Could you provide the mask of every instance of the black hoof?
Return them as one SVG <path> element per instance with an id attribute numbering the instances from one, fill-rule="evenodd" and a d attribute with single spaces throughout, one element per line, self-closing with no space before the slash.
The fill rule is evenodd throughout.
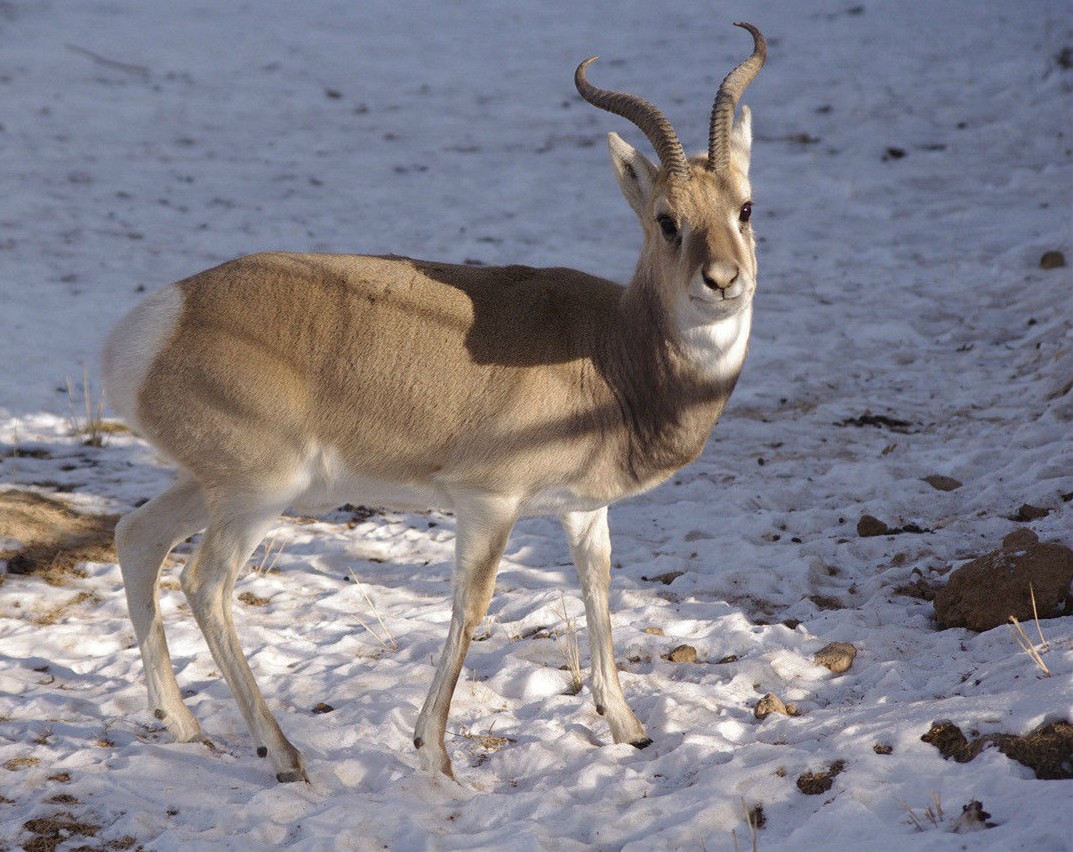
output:
<path id="1" fill-rule="evenodd" d="M 257 747 L 256 753 L 259 758 L 263 758 L 267 757 L 268 752 L 267 747 L 263 746 Z"/>
<path id="2" fill-rule="evenodd" d="M 299 770 L 289 770 L 291 771 L 277 773 L 276 777 L 278 782 L 285 783 L 291 783 L 301 781 L 306 781 L 308 784 L 308 779 L 303 771 Z"/>
<path id="3" fill-rule="evenodd" d="M 631 743 L 636 749 L 642 750 L 646 748 L 652 744 L 653 740 L 649 738 L 646 738 L 639 741 Z"/>

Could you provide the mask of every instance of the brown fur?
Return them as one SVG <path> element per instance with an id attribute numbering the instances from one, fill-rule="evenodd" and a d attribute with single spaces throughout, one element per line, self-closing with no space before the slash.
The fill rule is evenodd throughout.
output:
<path id="1" fill-rule="evenodd" d="M 656 304 L 639 313 L 623 311 L 623 287 L 570 269 L 468 267 L 389 257 L 265 254 L 238 259 L 181 282 L 184 304 L 180 326 L 150 368 L 140 396 L 139 420 L 149 440 L 206 484 L 244 477 L 254 486 L 284 458 L 301 459 L 311 440 L 339 451 L 352 473 L 425 484 L 435 478 L 527 495 L 564 481 L 601 504 L 658 482 L 697 456 L 724 404 L 728 388 L 697 386 L 676 374 Z"/>

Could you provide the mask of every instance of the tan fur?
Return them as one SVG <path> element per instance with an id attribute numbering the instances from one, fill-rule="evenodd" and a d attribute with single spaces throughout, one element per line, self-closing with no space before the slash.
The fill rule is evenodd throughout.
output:
<path id="1" fill-rule="evenodd" d="M 236 575 L 276 515 L 289 505 L 327 508 L 347 501 L 453 509 L 458 517 L 453 612 L 448 639 L 414 734 L 426 770 L 452 773 L 443 738 L 451 697 L 473 631 L 488 608 L 499 560 L 514 522 L 524 514 L 551 513 L 561 517 L 580 576 L 593 654 L 592 694 L 616 742 L 651 742 L 625 701 L 614 660 L 607 600 L 611 572 L 606 505 L 652 487 L 697 457 L 733 389 L 747 349 L 757 265 L 751 227 L 738 219 L 748 198 L 749 119 L 746 111 L 733 132 L 731 169 L 716 174 L 694 159 L 689 180 L 672 179 L 615 135 L 608 140 L 620 187 L 641 221 L 645 242 L 628 288 L 575 270 L 462 266 L 401 258 L 345 255 L 259 254 L 235 260 L 181 281 L 150 297 L 118 325 L 105 350 L 106 383 L 114 406 L 181 469 L 176 485 L 119 521 L 117 549 L 147 677 L 150 706 L 180 741 L 203 738 L 198 724 L 181 698 L 170 662 L 156 595 L 160 569 L 169 548 L 196 530 L 206 529 L 201 545 L 182 573 L 182 589 L 263 755 L 270 757 L 280 780 L 305 778 L 303 758 L 282 734 L 253 679 L 232 624 L 230 597 Z M 660 232 L 659 216 L 671 216 L 679 229 L 673 239 Z"/>

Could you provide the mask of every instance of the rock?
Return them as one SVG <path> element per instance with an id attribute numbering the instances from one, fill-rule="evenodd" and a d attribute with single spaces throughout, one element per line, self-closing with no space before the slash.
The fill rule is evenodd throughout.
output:
<path id="1" fill-rule="evenodd" d="M 989 821 L 991 814 L 984 810 L 982 804 L 977 800 L 973 799 L 967 804 L 963 806 L 961 814 L 956 821 L 951 832 L 961 834 L 995 827 L 995 823 Z"/>
<path id="2" fill-rule="evenodd" d="M 327 703 L 321 702 L 311 708 L 311 712 L 314 714 L 323 714 L 333 712 L 335 708 Z"/>
<path id="3" fill-rule="evenodd" d="M 665 635 L 663 629 L 655 626 L 651 626 L 644 629 L 644 632 L 650 635 L 661 636 Z"/>
<path id="4" fill-rule="evenodd" d="M 851 666 L 857 654 L 857 650 L 854 645 L 844 642 L 832 642 L 825 646 L 817 652 L 814 658 L 815 663 L 825 667 L 837 674 L 847 671 Z"/>
<path id="5" fill-rule="evenodd" d="M 647 576 L 642 576 L 642 581 L 655 582 L 659 582 L 665 585 L 670 585 L 677 578 L 684 575 L 685 572 L 681 571 L 671 571 L 663 574 L 649 577 Z"/>
<path id="6" fill-rule="evenodd" d="M 667 657 L 668 660 L 675 663 L 697 663 L 697 653 L 695 648 L 689 645 L 683 645 L 678 646 L 671 650 Z"/>
<path id="7" fill-rule="evenodd" d="M 923 478 L 923 481 L 937 490 L 948 492 L 962 487 L 963 483 L 955 478 L 938 474 L 933 474 Z"/>
<path id="8" fill-rule="evenodd" d="M 1046 252 L 1041 256 L 1040 263 L 1040 268 L 1046 270 L 1064 267 L 1066 264 L 1064 254 L 1060 251 L 1052 250 Z"/>
<path id="9" fill-rule="evenodd" d="M 795 704 L 785 704 L 776 696 L 772 693 L 768 693 L 760 699 L 754 707 L 754 716 L 761 720 L 774 713 L 790 716 L 794 716 L 798 715 L 798 710 Z"/>
<path id="10" fill-rule="evenodd" d="M 873 537 L 886 535 L 889 531 L 888 525 L 871 515 L 863 515 L 857 523 L 857 532 L 860 537 Z"/>
<path id="11" fill-rule="evenodd" d="M 1010 519 L 1020 523 L 1029 522 L 1043 518 L 1050 514 L 1050 509 L 1035 506 L 1026 503 L 1021 505 L 1017 511 Z"/>
<path id="12" fill-rule="evenodd" d="M 1011 615 L 1022 621 L 1032 621 L 1033 613 L 1030 585 L 1034 594 L 1039 619 L 1044 619 L 1073 614 L 1073 594 L 1069 591 L 1073 577 L 1073 550 L 1059 543 L 1040 543 L 1033 531 L 1022 529 L 1007 535 L 1001 548 L 974 560 L 951 573 L 945 586 L 935 594 L 935 618 L 945 627 L 966 627 L 972 630 L 984 631 L 1008 622 Z"/>

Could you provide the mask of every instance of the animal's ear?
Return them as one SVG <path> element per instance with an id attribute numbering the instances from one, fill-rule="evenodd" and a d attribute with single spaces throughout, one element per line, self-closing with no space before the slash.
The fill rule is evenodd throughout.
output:
<path id="1" fill-rule="evenodd" d="M 642 154 L 612 131 L 608 136 L 608 143 L 612 163 L 621 191 L 638 217 L 644 219 L 647 215 L 647 206 L 653 190 L 659 169 Z"/>
<path id="2" fill-rule="evenodd" d="M 748 106 L 742 105 L 740 115 L 732 130 L 730 139 L 732 160 L 747 177 L 749 170 L 752 138 L 751 119 L 751 111 Z"/>

